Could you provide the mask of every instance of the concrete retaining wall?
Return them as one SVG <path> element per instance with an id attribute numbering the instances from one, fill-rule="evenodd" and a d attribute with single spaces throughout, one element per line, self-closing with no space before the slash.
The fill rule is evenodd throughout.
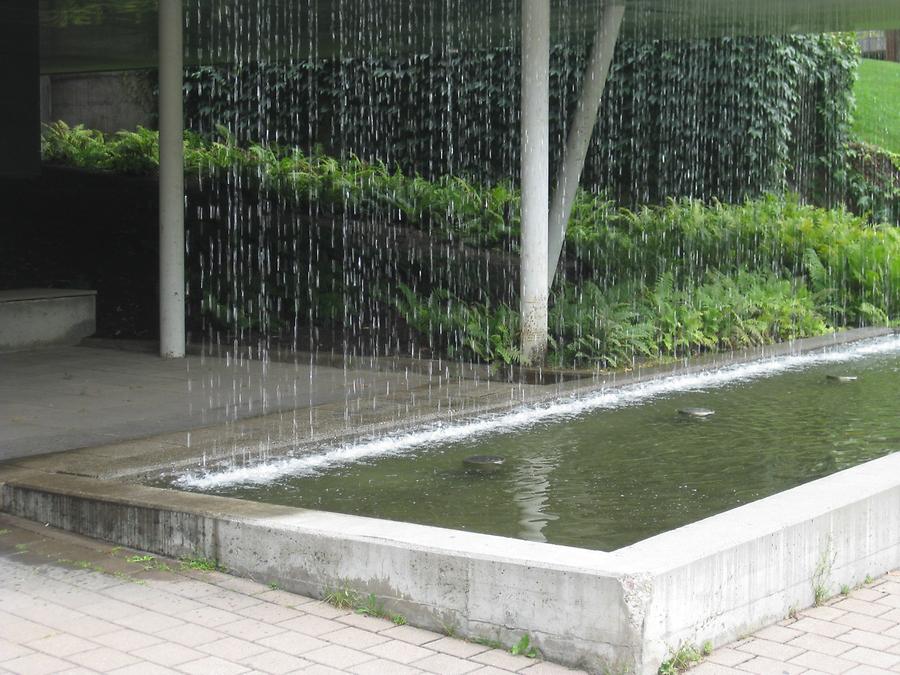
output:
<path id="1" fill-rule="evenodd" d="M 0 291 L 0 352 L 21 350 L 44 346 L 76 344 L 82 339 L 96 333 L 96 291 L 39 289 Z"/>
<path id="2" fill-rule="evenodd" d="M 169 556 L 198 555 L 218 559 L 232 571 L 313 596 L 343 585 L 380 596 L 391 610 L 405 614 L 412 624 L 435 629 L 452 628 L 464 636 L 490 638 L 512 643 L 527 632 L 549 659 L 598 671 L 654 673 L 669 651 L 684 642 L 723 644 L 813 603 L 815 584 L 834 594 L 842 583 L 852 584 L 900 566 L 900 456 L 892 455 L 610 553 L 600 552 L 380 520 L 304 510 L 21 469 L 0 470 L 0 502 L 4 511 L 90 536 Z"/>

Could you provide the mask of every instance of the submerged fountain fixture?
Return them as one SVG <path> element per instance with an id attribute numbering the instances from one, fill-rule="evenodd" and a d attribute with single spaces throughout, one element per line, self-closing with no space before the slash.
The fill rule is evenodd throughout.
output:
<path id="1" fill-rule="evenodd" d="M 463 460 L 463 465 L 469 470 L 480 473 L 494 473 L 498 471 L 505 465 L 506 461 L 504 457 L 488 455 L 476 455 L 468 457 Z"/>
<path id="2" fill-rule="evenodd" d="M 709 408 L 695 407 L 688 407 L 677 410 L 681 416 L 698 419 L 705 419 L 715 415 L 715 411 Z"/>

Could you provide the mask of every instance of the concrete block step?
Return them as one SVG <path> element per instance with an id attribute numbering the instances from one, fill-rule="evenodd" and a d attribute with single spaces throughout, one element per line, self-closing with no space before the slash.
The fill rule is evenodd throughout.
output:
<path id="1" fill-rule="evenodd" d="M 10 352 L 50 346 L 75 344 L 96 333 L 96 291 L 90 290 L 56 289 L 31 289 L 0 290 L 0 352 Z"/>

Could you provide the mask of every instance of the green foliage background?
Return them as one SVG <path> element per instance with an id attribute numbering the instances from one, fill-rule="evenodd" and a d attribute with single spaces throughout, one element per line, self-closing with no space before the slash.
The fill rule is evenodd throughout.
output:
<path id="1" fill-rule="evenodd" d="M 853 105 L 852 87 L 859 53 L 852 35 L 828 35 L 676 41 L 621 41 L 618 45 L 583 183 L 590 191 L 604 191 L 620 204 L 659 203 L 672 196 L 733 201 L 789 188 L 811 198 L 840 193 L 845 149 Z M 515 51 L 501 50 L 404 57 L 306 61 L 238 66 L 199 67 L 188 72 L 187 105 L 193 128 L 210 135 L 223 124 L 243 143 L 272 139 L 310 151 L 319 144 L 327 154 L 382 162 L 430 178 L 453 173 L 487 185 L 518 176 L 519 57 Z M 552 54 L 552 147 L 556 153 L 564 144 L 566 124 L 575 105 L 584 68 L 585 49 L 559 45 Z"/>

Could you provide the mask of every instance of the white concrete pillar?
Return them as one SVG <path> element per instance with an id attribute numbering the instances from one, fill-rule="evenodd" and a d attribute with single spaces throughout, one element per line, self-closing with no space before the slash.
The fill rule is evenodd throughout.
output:
<path id="1" fill-rule="evenodd" d="M 184 358 L 186 344 L 185 315 L 184 151 L 183 146 L 183 0 L 159 0 L 159 110 L 160 152 L 159 199 L 160 219 L 160 342 L 161 356 L 165 358 Z"/>
<path id="2" fill-rule="evenodd" d="M 548 339 L 548 270 L 549 162 L 550 0 L 522 0 L 522 100 L 521 123 L 522 136 L 521 163 L 521 355 L 523 365 L 541 365 L 545 359 Z"/>
<path id="3" fill-rule="evenodd" d="M 624 6 L 614 4 L 605 6 L 588 62 L 577 107 L 571 124 L 566 147 L 560 165 L 557 181 L 550 208 L 549 230 L 548 286 L 552 286 L 557 269 L 569 220 L 571 216 L 585 161 L 592 137 L 625 11 Z"/>

